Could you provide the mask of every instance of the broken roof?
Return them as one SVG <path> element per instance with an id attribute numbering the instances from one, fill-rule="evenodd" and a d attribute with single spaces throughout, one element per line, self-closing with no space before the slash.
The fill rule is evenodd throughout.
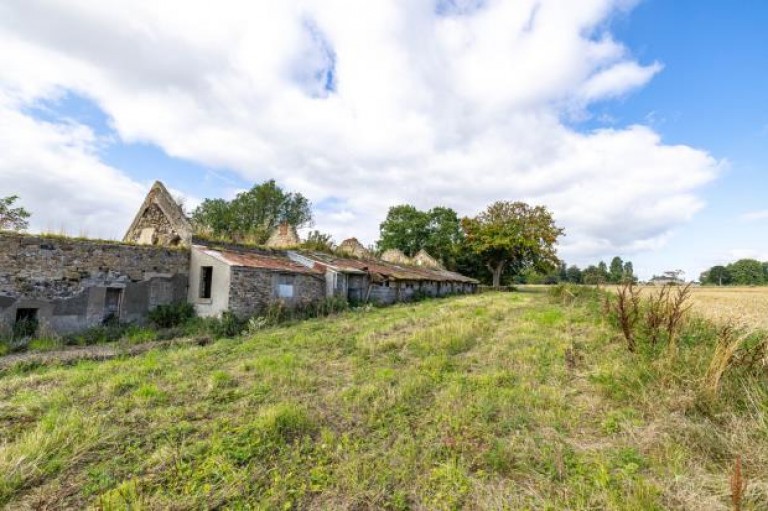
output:
<path id="1" fill-rule="evenodd" d="M 230 266 L 247 268 L 260 269 L 269 271 L 295 273 L 305 274 L 317 276 L 321 276 L 321 272 L 293 261 L 284 255 L 276 254 L 267 254 L 254 251 L 242 251 L 220 250 L 202 246 L 195 246 L 194 248 Z"/>
<path id="2" fill-rule="evenodd" d="M 399 280 L 449 282 L 475 283 L 479 281 L 454 272 L 429 268 L 400 265 L 378 260 L 362 260 L 335 256 L 330 254 L 313 252 L 309 253 L 300 252 L 299 254 L 315 262 L 317 266 L 327 266 L 344 273 L 362 274 L 367 273 L 380 276 L 387 280 Z"/>

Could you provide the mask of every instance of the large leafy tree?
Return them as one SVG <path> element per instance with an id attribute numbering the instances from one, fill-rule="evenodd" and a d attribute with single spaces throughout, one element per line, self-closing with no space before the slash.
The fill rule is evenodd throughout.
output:
<path id="1" fill-rule="evenodd" d="M 765 277 L 762 262 L 752 259 L 742 259 L 728 265 L 727 269 L 733 283 L 739 285 L 760 285 L 765 283 Z"/>
<path id="2" fill-rule="evenodd" d="M 207 199 L 193 211 L 192 218 L 198 228 L 202 231 L 237 241 L 250 241 L 261 244 L 265 242 L 278 224 L 285 222 L 298 228 L 312 224 L 312 215 L 310 201 L 300 193 L 286 192 L 273 180 L 269 180 L 237 195 L 231 202 L 221 199 Z"/>
<path id="3" fill-rule="evenodd" d="M 461 221 L 466 235 L 466 243 L 483 261 L 491 273 L 493 286 L 499 287 L 504 271 L 519 272 L 525 268 L 532 267 L 542 271 L 550 271 L 559 264 L 555 247 L 557 240 L 565 231 L 557 226 L 550 211 L 545 206 L 531 206 L 523 202 L 513 202 L 499 201 L 489 206 L 484 212 L 473 218 L 466 218 Z"/>
<path id="4" fill-rule="evenodd" d="M 29 225 L 27 220 L 31 214 L 22 207 L 13 207 L 19 197 L 15 195 L 0 198 L 0 230 L 11 230 L 18 231 L 26 229 Z"/>
<path id="5" fill-rule="evenodd" d="M 378 244 L 379 250 L 398 249 L 410 256 L 415 255 L 419 250 L 423 249 L 450 267 L 455 267 L 463 237 L 463 233 L 458 216 L 454 210 L 444 207 L 436 207 L 426 211 L 422 211 L 410 205 L 401 205 L 390 208 L 387 217 L 380 225 L 380 237 Z"/>

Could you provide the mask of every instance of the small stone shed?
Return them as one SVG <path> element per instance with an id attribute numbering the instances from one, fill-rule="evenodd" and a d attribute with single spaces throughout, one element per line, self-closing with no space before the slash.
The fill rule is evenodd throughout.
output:
<path id="1" fill-rule="evenodd" d="M 200 316 L 217 316 L 227 310 L 239 317 L 247 317 L 264 312 L 272 304 L 279 301 L 290 307 L 322 300 L 325 296 L 325 277 L 320 271 L 297 263 L 286 256 L 284 252 L 230 247 L 223 249 L 194 245 L 191 252 L 189 291 L 188 298 Z"/>
<path id="2" fill-rule="evenodd" d="M 34 323 L 43 332 L 68 333 L 98 325 L 112 319 L 124 322 L 144 322 L 149 311 L 158 305 L 185 300 L 188 278 L 188 250 L 175 248 L 129 245 L 116 242 L 77 239 L 3 232 L 0 236 L 0 329 L 8 330 L 21 321 Z"/>
<path id="3" fill-rule="evenodd" d="M 324 273 L 326 280 L 326 296 L 338 296 L 353 301 L 369 301 L 384 304 L 388 304 L 412 299 L 419 294 L 434 297 L 457 293 L 476 293 L 478 281 L 446 270 L 395 264 L 379 260 L 350 258 L 317 252 L 289 252 L 288 254 L 294 261 Z"/>

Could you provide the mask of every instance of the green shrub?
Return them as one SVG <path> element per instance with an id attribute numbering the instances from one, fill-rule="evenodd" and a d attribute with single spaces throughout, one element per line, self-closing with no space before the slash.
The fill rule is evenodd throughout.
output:
<path id="1" fill-rule="evenodd" d="M 194 306 L 187 302 L 177 302 L 169 304 L 159 305 L 149 312 L 148 317 L 151 323 L 160 328 L 170 328 L 179 326 L 192 319 L 195 315 Z"/>
<path id="2" fill-rule="evenodd" d="M 241 319 L 231 312 L 225 310 L 220 318 L 214 318 L 206 322 L 207 329 L 209 332 L 217 337 L 234 337 L 243 333 L 247 326 L 247 320 Z"/>

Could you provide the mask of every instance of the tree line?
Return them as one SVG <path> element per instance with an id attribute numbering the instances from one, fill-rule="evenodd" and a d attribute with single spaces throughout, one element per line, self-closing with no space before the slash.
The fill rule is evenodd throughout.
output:
<path id="1" fill-rule="evenodd" d="M 556 254 L 556 243 L 565 231 L 557 225 L 551 212 L 545 206 L 534 206 L 518 201 L 497 201 L 475 216 L 462 218 L 451 208 L 439 206 L 426 210 L 420 210 L 411 205 L 392 206 L 380 226 L 380 236 L 373 249 L 377 253 L 396 248 L 411 258 L 423 249 L 437 259 L 447 268 L 496 286 L 509 282 L 514 276 L 526 273 L 547 274 L 556 270 L 561 263 Z M 190 214 L 198 236 L 223 241 L 263 245 L 278 225 L 287 223 L 299 228 L 313 226 L 313 215 L 310 201 L 300 193 L 284 191 L 274 180 L 268 180 L 240 193 L 233 199 L 206 199 Z M 0 230 L 24 230 L 27 226 L 28 212 L 22 208 L 12 208 L 17 196 L 0 199 Z M 330 235 L 315 230 L 309 233 L 302 246 L 312 250 L 334 250 L 333 240 Z"/>
<path id="2" fill-rule="evenodd" d="M 753 259 L 742 259 L 725 265 L 715 265 L 702 273 L 699 279 L 702 284 L 709 285 L 728 286 L 730 285 L 735 286 L 768 285 L 768 262 L 763 262 Z"/>
<path id="3" fill-rule="evenodd" d="M 538 272 L 532 269 L 527 269 L 514 277 L 513 282 L 523 284 L 552 284 L 563 283 L 586 284 L 592 285 L 612 283 L 634 282 L 638 280 L 631 261 L 625 261 L 616 255 L 608 266 L 603 260 L 595 265 L 590 265 L 582 269 L 577 265 L 569 265 L 562 260 L 554 270 L 544 273 Z"/>
<path id="4" fill-rule="evenodd" d="M 454 209 L 439 206 L 423 211 L 411 205 L 398 205 L 390 208 L 386 217 L 380 225 L 380 236 L 373 249 L 380 253 L 389 249 L 398 249 L 411 258 L 423 249 L 448 268 L 498 286 L 507 278 L 527 269 L 543 272 L 550 271 L 559 264 L 555 246 L 564 229 L 557 226 L 551 212 L 545 206 L 532 206 L 522 202 L 499 201 L 490 205 L 477 216 L 460 218 Z M 219 237 L 224 236 L 235 241 L 263 244 L 277 225 L 286 222 L 298 228 L 312 226 L 313 218 L 310 202 L 301 194 L 282 190 L 273 179 L 235 196 L 233 200 L 207 199 L 191 213 L 193 222 L 201 233 Z M 312 231 L 303 246 L 314 250 L 333 249 L 332 237 L 318 231 Z"/>

